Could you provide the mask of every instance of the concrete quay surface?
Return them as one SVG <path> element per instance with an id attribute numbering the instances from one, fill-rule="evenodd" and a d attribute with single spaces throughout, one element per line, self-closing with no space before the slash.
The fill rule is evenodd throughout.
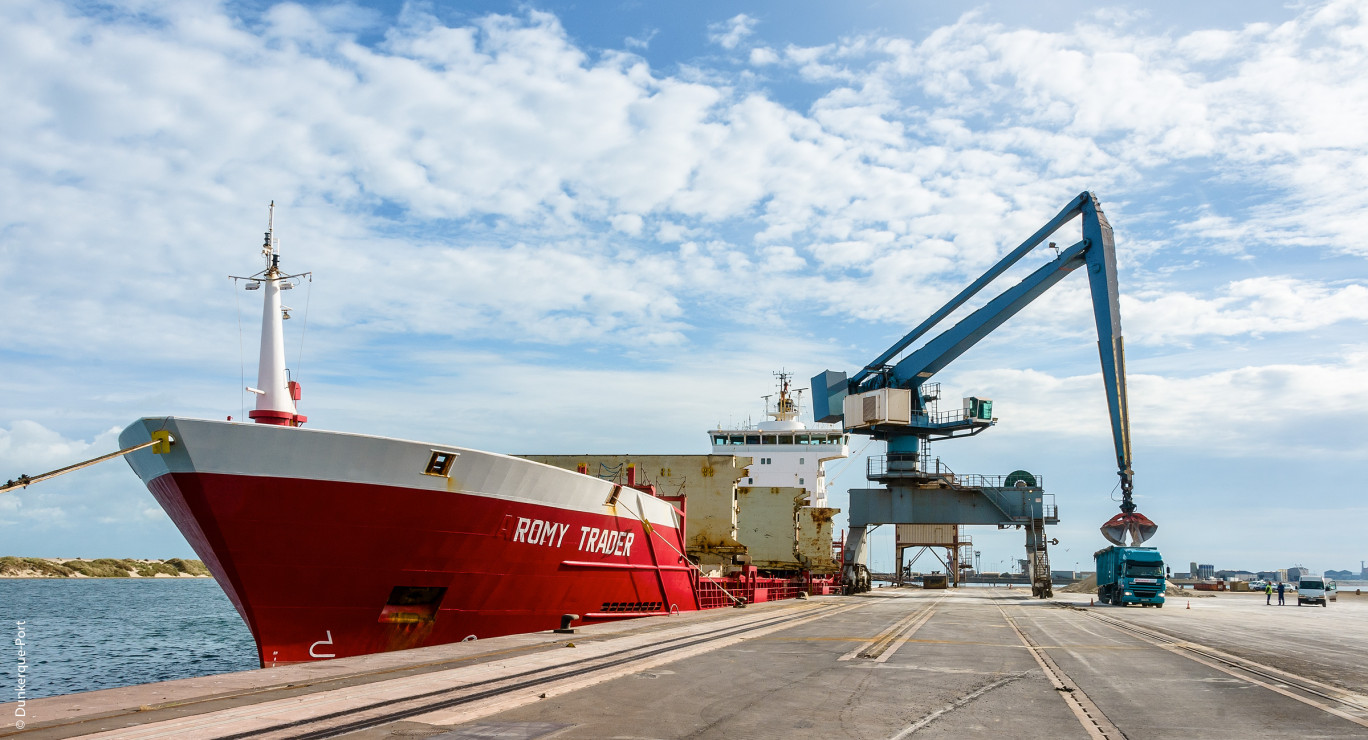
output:
<path id="1" fill-rule="evenodd" d="M 1034 601 L 1023 589 L 967 588 L 939 591 L 888 588 L 852 597 L 821 597 L 594 626 L 569 636 L 541 633 L 28 701 L 25 730 L 14 729 L 14 703 L 0 705 L 0 737 L 209 738 L 817 738 L 995 737 L 1004 738 L 1368 738 L 1368 597 L 1343 596 L 1328 607 L 1265 606 L 1262 593 L 1170 598 L 1164 609 L 1090 606 L 1086 593 Z"/>

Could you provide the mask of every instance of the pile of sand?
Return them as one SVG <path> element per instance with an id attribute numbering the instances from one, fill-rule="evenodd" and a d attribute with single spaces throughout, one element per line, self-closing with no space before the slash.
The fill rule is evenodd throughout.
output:
<path id="1" fill-rule="evenodd" d="M 1059 590 L 1064 593 L 1076 593 L 1097 594 L 1097 580 L 1095 575 L 1090 575 L 1075 583 Z M 1180 596 L 1201 598 L 1214 597 L 1215 593 L 1207 592 L 1200 592 L 1189 589 L 1182 589 L 1176 585 L 1170 583 L 1166 585 L 1165 594 L 1169 596 Z"/>
<path id="2" fill-rule="evenodd" d="M 1071 593 L 1086 593 L 1095 594 L 1097 590 L 1097 582 L 1096 575 L 1090 575 L 1075 583 L 1061 589 L 1060 592 Z"/>

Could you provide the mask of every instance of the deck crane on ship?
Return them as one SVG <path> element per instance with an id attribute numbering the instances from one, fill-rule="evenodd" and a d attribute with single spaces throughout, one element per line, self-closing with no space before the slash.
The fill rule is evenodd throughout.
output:
<path id="1" fill-rule="evenodd" d="M 1158 526 L 1137 511 L 1133 498 L 1133 474 L 1114 239 L 1112 230 L 1093 192 L 1083 192 L 1023 243 L 865 367 L 848 378 L 844 372 L 827 371 L 812 378 L 814 417 L 821 422 L 843 421 L 849 433 L 867 435 L 887 442 L 887 456 L 868 477 L 887 484 L 888 504 L 879 511 L 913 511 L 919 492 L 950 487 L 966 491 L 973 487 L 932 467 L 924 451 L 930 440 L 973 436 L 995 424 L 989 399 L 966 399 L 964 410 L 938 413 L 934 407 L 939 385 L 929 382 L 937 373 L 1066 276 L 1080 268 L 1086 268 L 1099 342 L 1099 353 L 1120 482 L 1120 513 L 1101 526 L 1102 535 L 1117 545 L 1138 544 L 1153 536 Z M 1081 239 L 1000 295 L 899 360 L 893 360 L 1060 228 L 1081 216 Z M 1033 594 L 1049 595 L 1049 576 L 1043 527 L 1046 515 L 1027 509 L 1023 515 L 1010 518 L 1028 522 L 1027 549 L 1033 564 Z M 845 549 L 847 582 L 861 583 L 864 523 L 855 521 L 862 509 L 853 489 L 851 535 Z M 1035 477 L 1011 475 L 1003 482 L 1008 486 L 1036 488 Z M 954 513 L 954 503 L 940 500 L 932 507 L 943 517 Z"/>

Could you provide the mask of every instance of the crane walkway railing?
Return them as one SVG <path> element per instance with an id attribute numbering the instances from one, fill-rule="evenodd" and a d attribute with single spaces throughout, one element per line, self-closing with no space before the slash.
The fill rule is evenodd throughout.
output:
<path id="1" fill-rule="evenodd" d="M 912 425 L 946 425 L 974 421 L 973 417 L 964 409 L 956 409 L 947 411 L 913 413 L 911 419 Z"/>
<path id="2" fill-rule="evenodd" d="M 1058 507 L 1053 503 L 1054 495 L 1043 493 L 1043 477 L 1036 475 L 1034 486 L 1017 485 L 1019 479 L 1009 475 L 957 474 L 939 459 L 927 455 L 911 456 L 894 456 L 891 463 L 887 455 L 869 456 L 866 466 L 868 480 L 879 480 L 906 478 L 925 481 L 941 481 L 955 489 L 979 491 L 1014 520 L 1029 521 L 1032 517 L 1031 512 L 1038 510 L 1034 518 L 1057 519 Z"/>
<path id="3" fill-rule="evenodd" d="M 934 458 L 927 455 L 913 456 L 893 456 L 891 463 L 889 455 L 875 455 L 867 458 L 866 468 L 867 476 L 870 480 L 899 476 L 929 478 L 939 478 L 957 487 L 988 488 L 1013 488 L 1016 481 L 1011 475 L 957 474 L 938 457 Z M 1040 489 L 1044 487 L 1042 476 L 1034 475 L 1036 485 L 1027 488 Z"/>

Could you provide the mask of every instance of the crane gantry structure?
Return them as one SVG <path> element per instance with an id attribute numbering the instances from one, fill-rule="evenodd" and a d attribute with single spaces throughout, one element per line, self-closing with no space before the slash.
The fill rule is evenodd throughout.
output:
<path id="1" fill-rule="evenodd" d="M 924 453 L 930 441 L 977 435 L 995 424 L 991 399 L 967 398 L 961 410 L 938 411 L 939 384 L 931 381 L 936 374 L 1073 271 L 1084 268 L 1088 276 L 1121 491 L 1121 512 L 1102 526 L 1102 533 L 1112 542 L 1123 545 L 1128 534 L 1134 545 L 1151 537 L 1158 527 L 1137 511 L 1133 499 L 1133 476 L 1114 234 L 1093 192 L 1082 192 L 1036 232 L 901 339 L 852 376 L 830 370 L 812 378 L 814 415 L 819 422 L 842 421 L 850 433 L 867 435 L 887 443 L 887 455 L 870 458 L 866 477 L 884 487 L 850 490 L 850 533 L 844 551 L 846 581 L 852 591 L 868 588 L 866 529 L 875 524 L 999 524 L 1025 527 L 1035 596 L 1050 595 L 1050 578 L 1044 525 L 1058 523 L 1057 512 L 1038 477 L 1021 470 L 1005 476 L 964 476 L 955 474 Z M 1013 286 L 895 362 L 900 355 L 1032 250 L 1074 219 L 1081 220 L 1081 238 Z"/>

